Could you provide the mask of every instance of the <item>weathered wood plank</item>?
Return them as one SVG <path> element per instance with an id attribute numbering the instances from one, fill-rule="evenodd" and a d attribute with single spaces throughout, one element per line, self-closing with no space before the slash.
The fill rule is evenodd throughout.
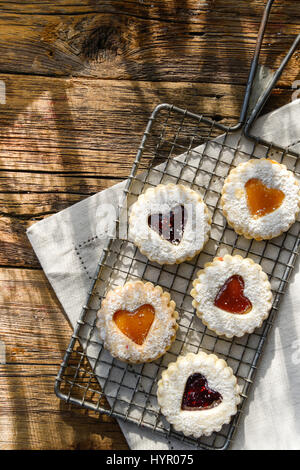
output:
<path id="1" fill-rule="evenodd" d="M 4 450 L 32 449 L 36 450 L 71 449 L 128 449 L 126 441 L 114 419 L 72 406 L 68 405 L 57 398 L 54 393 L 54 383 L 57 369 L 53 366 L 27 365 L 13 365 L 0 365 L 0 430 L 1 434 L 0 449 Z"/>
<path id="2" fill-rule="evenodd" d="M 125 1 L 119 0 L 83 0 L 79 1 L 69 0 L 57 0 L 54 2 L 50 0 L 44 0 L 37 2 L 20 2 L 0 1 L 0 8 L 2 12 L 38 15 L 38 14 L 51 15 L 67 14 L 65 15 L 104 13 L 122 13 L 145 18 L 156 19 L 159 21 L 172 21 L 179 22 L 180 20 L 188 22 L 198 20 L 198 15 L 204 12 L 213 10 L 213 12 L 221 14 L 231 18 L 242 14 L 252 16 L 260 13 L 265 4 L 265 0 L 252 0 L 250 5 L 246 2 L 235 2 L 235 0 L 185 0 L 180 2 L 172 0 L 156 0 L 154 3 L 146 0 L 129 0 Z M 294 5 L 292 0 L 281 1 L 277 0 L 272 9 L 274 20 L 292 18 L 294 11 Z"/>
<path id="3" fill-rule="evenodd" d="M 42 196 L 38 193 L 22 194 L 17 193 L 8 195 L 4 194 L 0 194 L 0 206 L 3 207 L 3 214 L 7 214 L 24 219 L 30 218 L 31 219 L 35 217 L 37 220 L 45 216 L 61 210 L 68 206 L 80 201 L 83 197 L 79 194 L 60 194 L 49 192 Z"/>
<path id="4" fill-rule="evenodd" d="M 148 118 L 155 105 L 165 101 L 208 115 L 221 114 L 224 109 L 227 119 L 238 117 L 243 87 L 235 90 L 235 97 L 232 96 L 232 87 L 228 85 L 135 82 L 73 79 L 68 80 L 30 77 L 0 75 L 7 85 L 7 106 L 0 106 L 0 166 L 4 169 L 45 171 L 50 172 L 83 172 L 87 175 L 127 177 Z"/>
<path id="5" fill-rule="evenodd" d="M 0 269 L 1 290 L 0 295 L 1 329 L 0 340 L 4 342 L 6 351 L 6 364 L 0 364 L 0 424 L 1 436 L 0 449 L 86 449 L 91 448 L 114 449 L 126 449 L 127 445 L 119 427 L 113 419 L 72 407 L 59 400 L 54 393 L 54 383 L 63 355 L 71 334 L 71 328 L 63 314 L 61 308 L 42 271 Z"/>
<path id="6" fill-rule="evenodd" d="M 105 81 L 77 79 L 70 80 L 0 75 L 6 80 L 8 106 L 0 106 L 0 215 L 0 265 L 35 267 L 39 266 L 25 233 L 27 227 L 35 221 L 57 212 L 96 192 L 106 188 L 128 175 L 149 115 L 155 104 L 167 101 L 217 119 L 224 118 L 221 122 L 237 121 L 244 87 L 208 84 L 160 83 Z M 277 90 L 269 105 L 269 109 L 287 103 L 291 98 L 292 90 Z"/>
<path id="7" fill-rule="evenodd" d="M 82 175 L 76 176 L 43 173 L 17 172 L 1 171 L 0 176 L 0 265 L 9 266 L 38 268 L 40 266 L 26 235 L 26 230 L 30 225 L 79 201 L 88 196 L 105 189 L 121 180 L 115 179 L 106 179 L 87 177 Z"/>
<path id="8" fill-rule="evenodd" d="M 6 363 L 17 363 L 56 364 L 58 369 L 72 332 L 72 328 L 67 320 L 57 299 L 43 272 L 39 270 L 20 269 L 0 268 L 0 280 L 1 286 L 0 295 L 1 329 L 0 339 L 6 344 Z"/>
<path id="9" fill-rule="evenodd" d="M 0 106 L 0 168 L 7 170 L 37 171 L 46 172 L 82 173 L 86 175 L 125 178 L 128 174 L 150 114 L 154 106 L 162 102 L 168 102 L 206 116 L 215 117 L 223 123 L 235 122 L 238 117 L 245 87 L 220 84 L 202 84 L 137 82 L 73 79 L 66 80 L 41 77 L 0 75 L 7 87 L 7 105 Z M 291 99 L 292 90 L 279 90 L 276 99 L 276 108 Z"/>
<path id="10" fill-rule="evenodd" d="M 71 174 L 61 174 L 42 172 L 44 173 L 9 171 L 2 170 L 0 173 L 0 193 L 14 194 L 15 193 L 52 193 L 54 192 L 58 194 L 62 193 L 83 195 L 90 195 L 103 190 L 117 183 L 121 180 L 111 175 L 111 178 L 103 178 L 100 176 L 86 176 L 82 174 L 75 175 Z"/>
<path id="11" fill-rule="evenodd" d="M 42 219 L 47 216 L 55 213 L 83 199 L 86 195 L 81 194 L 75 195 L 67 193 L 68 187 L 61 188 L 63 193 L 48 192 L 49 186 L 44 185 L 42 189 L 46 192 L 35 192 L 27 194 L 21 193 L 0 193 L 0 205 L 1 209 L 0 224 L 0 265 L 6 266 L 39 268 L 40 265 L 34 253 L 26 234 L 27 228 L 37 221 Z M 86 186 L 85 191 L 90 191 L 89 194 L 92 194 L 98 190 L 105 189 L 106 186 L 97 185 Z M 115 183 L 114 179 L 111 183 Z"/>
<path id="12" fill-rule="evenodd" d="M 0 38 L 0 69 L 9 72 L 64 76 L 85 76 L 115 79 L 197 82 L 201 81 L 243 84 L 246 78 L 263 8 L 264 1 L 244 2 L 217 0 L 202 2 L 191 0 L 183 2 L 172 1 L 146 2 L 85 2 L 81 5 L 65 2 L 20 4 L 1 1 Z M 262 64 L 276 68 L 292 41 L 293 37 L 300 32 L 300 6 L 297 1 L 282 1 L 276 2 L 262 51 Z M 294 80 L 299 68 L 299 57 L 295 56 L 289 68 L 289 74 L 280 83 L 286 86 Z"/>
<path id="13" fill-rule="evenodd" d="M 26 234 L 27 229 L 33 221 L 21 220 L 11 217 L 2 217 L 0 219 L 0 265 L 5 266 L 23 267 L 40 268 L 40 265 L 34 253 Z"/>
<path id="14" fill-rule="evenodd" d="M 7 90 L 7 105 L 0 104 L 0 265 L 17 267 L 0 269 L 0 289 L 1 339 L 6 345 L 7 365 L 0 365 L 0 415 L 1 449 L 126 449 L 127 445 L 115 421 L 83 410 L 71 409 L 55 397 L 53 387 L 56 374 L 71 333 L 71 328 L 53 292 L 39 266 L 25 233 L 27 227 L 38 220 L 62 209 L 102 189 L 127 176 L 150 113 L 155 105 L 161 102 L 169 102 L 227 123 L 237 120 L 264 1 L 238 2 L 231 0 L 159 0 L 155 2 L 94 0 L 42 0 L 38 2 L 0 1 L 0 71 Z M 292 0 L 277 0 L 275 4 L 262 52 L 262 64 L 275 68 L 300 30 L 300 4 Z M 299 76 L 299 54 L 295 54 L 266 109 L 274 109 L 291 100 L 291 85 Z"/>

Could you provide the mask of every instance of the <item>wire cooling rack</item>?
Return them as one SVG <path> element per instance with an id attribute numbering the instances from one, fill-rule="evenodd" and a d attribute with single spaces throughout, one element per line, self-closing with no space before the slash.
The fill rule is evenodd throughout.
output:
<path id="1" fill-rule="evenodd" d="M 226 449 L 230 444 L 253 380 L 265 342 L 285 291 L 298 254 L 300 223 L 296 222 L 289 231 L 274 239 L 267 241 L 248 240 L 236 234 L 227 224 L 220 207 L 220 196 L 223 183 L 230 170 L 240 163 L 251 158 L 269 157 L 285 165 L 299 178 L 300 162 L 296 154 L 269 144 L 265 145 L 245 137 L 241 131 L 233 131 L 218 123 L 170 105 L 165 104 L 157 107 L 151 116 L 144 135 L 130 176 L 124 189 L 123 205 L 127 205 L 117 218 L 117 228 L 121 230 L 120 224 L 131 205 L 146 188 L 162 183 L 184 184 L 200 192 L 210 211 L 212 222 L 210 238 L 200 255 L 191 261 L 172 266 L 165 265 L 161 266 L 148 260 L 125 236 L 109 240 L 104 250 L 81 316 L 68 348 L 56 382 L 56 394 L 68 402 L 110 415 L 194 445 L 198 449 Z M 220 432 L 198 439 L 189 438 L 173 430 L 160 412 L 156 397 L 157 383 L 163 370 L 180 355 L 190 352 L 196 353 L 201 349 L 225 359 L 237 378 L 242 390 L 242 401 L 230 424 L 224 425 Z M 179 314 L 179 328 L 175 342 L 166 354 L 154 362 L 137 365 L 126 364 L 112 358 L 100 343 L 96 325 L 96 313 L 108 290 L 129 281 L 140 279 L 159 285 L 168 292 L 176 303 Z M 255 330 L 252 334 L 230 340 L 209 330 L 195 314 L 190 293 L 197 271 L 216 256 L 222 256 L 226 253 L 251 258 L 262 266 L 271 283 L 274 299 L 270 315 L 261 328 Z M 75 248 L 84 265 L 84 250 L 90 247 L 79 246 Z M 93 246 L 94 240 L 90 240 L 86 243 Z"/>

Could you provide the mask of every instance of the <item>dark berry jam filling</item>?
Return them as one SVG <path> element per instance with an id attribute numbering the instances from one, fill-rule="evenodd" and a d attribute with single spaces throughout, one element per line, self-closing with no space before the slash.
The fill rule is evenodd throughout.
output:
<path id="1" fill-rule="evenodd" d="M 186 219 L 185 209 L 183 205 L 177 205 L 169 213 L 165 214 L 160 213 L 148 215 L 148 226 L 159 234 L 163 238 L 174 245 L 178 245 L 181 241 L 183 236 Z"/>
<path id="2" fill-rule="evenodd" d="M 213 390 L 208 387 L 207 379 L 203 375 L 199 373 L 194 373 L 187 380 L 182 400 L 181 409 L 184 410 L 192 410 L 207 409 L 212 408 L 218 405 L 222 402 L 222 395 L 216 391 Z"/>

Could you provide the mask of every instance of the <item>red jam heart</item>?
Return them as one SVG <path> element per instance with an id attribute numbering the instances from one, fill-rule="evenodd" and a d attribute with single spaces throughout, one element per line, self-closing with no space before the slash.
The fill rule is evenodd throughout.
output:
<path id="1" fill-rule="evenodd" d="M 253 178 L 248 180 L 245 186 L 247 197 L 247 201 L 250 212 L 253 217 L 259 218 L 274 211 L 280 207 L 282 203 L 285 196 L 281 190 L 273 188 L 270 188 L 264 185 L 260 179 Z"/>
<path id="2" fill-rule="evenodd" d="M 114 313 L 113 319 L 117 326 L 122 332 L 124 334 L 137 344 L 141 346 L 144 342 L 147 336 L 155 317 L 155 310 L 153 306 L 149 304 L 144 304 L 132 312 L 125 310 L 119 310 Z"/>
<path id="3" fill-rule="evenodd" d="M 186 219 L 185 214 L 184 205 L 178 205 L 171 210 L 169 214 L 161 214 L 163 213 L 153 214 L 149 215 L 148 220 L 148 226 L 159 234 L 163 238 L 173 244 L 178 245 L 181 241 L 183 236 Z"/>
<path id="4" fill-rule="evenodd" d="M 214 301 L 214 305 L 221 309 L 234 314 L 243 314 L 248 313 L 252 310 L 252 305 L 249 299 L 243 294 L 244 290 L 244 281 L 241 275 L 234 275 L 229 278 L 221 288 L 218 293 Z"/>
<path id="5" fill-rule="evenodd" d="M 182 400 L 181 409 L 186 410 L 207 409 L 212 408 L 218 405 L 222 402 L 222 395 L 218 392 L 213 390 L 208 387 L 207 379 L 203 375 L 199 373 L 194 373 L 187 380 Z"/>

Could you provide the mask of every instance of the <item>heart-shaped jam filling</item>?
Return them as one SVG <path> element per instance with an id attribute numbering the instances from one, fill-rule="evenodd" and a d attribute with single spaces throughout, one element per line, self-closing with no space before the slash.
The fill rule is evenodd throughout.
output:
<path id="1" fill-rule="evenodd" d="M 215 299 L 214 304 L 217 307 L 230 313 L 239 314 L 243 314 L 251 312 L 252 306 L 251 302 L 244 294 L 244 281 L 241 275 L 233 275 L 228 279 L 220 289 Z"/>
<path id="2" fill-rule="evenodd" d="M 148 220 L 148 226 L 159 234 L 163 238 L 174 245 L 178 245 L 181 241 L 183 236 L 186 219 L 185 209 L 183 205 L 177 205 L 169 213 L 165 214 L 161 213 L 153 214 L 149 215 Z"/>
<path id="3" fill-rule="evenodd" d="M 249 210 L 252 216 L 256 218 L 259 218 L 274 211 L 280 207 L 282 203 L 285 196 L 281 190 L 267 187 L 259 179 L 253 178 L 248 180 L 245 186 L 247 197 L 247 201 Z"/>
<path id="4" fill-rule="evenodd" d="M 218 392 L 209 388 L 207 380 L 202 374 L 198 373 L 194 373 L 187 380 L 182 400 L 181 409 L 193 411 L 191 410 L 207 409 L 212 408 L 218 405 L 222 402 L 222 395 Z"/>
<path id="5" fill-rule="evenodd" d="M 149 304 L 144 304 L 132 312 L 127 310 L 119 310 L 114 313 L 113 318 L 114 322 L 121 331 L 124 334 L 138 345 L 142 345 L 144 342 L 147 336 L 155 317 L 155 310 L 153 306 Z"/>

